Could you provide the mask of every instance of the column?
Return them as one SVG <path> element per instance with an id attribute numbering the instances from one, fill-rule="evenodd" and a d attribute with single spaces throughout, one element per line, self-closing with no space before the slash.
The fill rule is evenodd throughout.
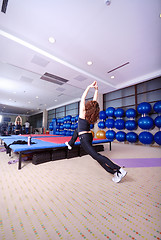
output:
<path id="1" fill-rule="evenodd" d="M 42 125 L 43 129 L 47 130 L 45 129 L 47 129 L 47 115 L 48 117 L 47 110 L 45 108 L 43 111 L 43 121 Z"/>

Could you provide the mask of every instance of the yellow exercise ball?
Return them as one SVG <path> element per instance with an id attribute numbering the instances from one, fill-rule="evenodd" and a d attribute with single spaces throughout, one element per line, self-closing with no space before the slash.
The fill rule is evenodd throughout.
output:
<path id="1" fill-rule="evenodd" d="M 94 133 L 91 129 L 91 132 L 94 139 Z"/>
<path id="2" fill-rule="evenodd" d="M 105 131 L 101 130 L 99 130 L 98 132 L 97 130 L 96 136 L 97 138 L 102 139 L 106 139 L 106 135 Z"/>

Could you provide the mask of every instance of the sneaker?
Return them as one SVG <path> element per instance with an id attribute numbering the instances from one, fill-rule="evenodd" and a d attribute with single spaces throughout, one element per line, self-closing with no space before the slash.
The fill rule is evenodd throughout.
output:
<path id="1" fill-rule="evenodd" d="M 65 141 L 65 144 L 68 148 L 68 150 L 71 150 L 72 148 L 67 141 L 66 143 Z"/>
<path id="2" fill-rule="evenodd" d="M 117 172 L 115 173 L 113 178 L 111 179 L 116 183 L 120 182 L 122 178 L 126 176 L 127 172 L 122 168 L 120 168 L 119 171 L 120 173 Z"/>
<path id="3" fill-rule="evenodd" d="M 116 183 L 120 182 L 122 178 L 122 174 L 116 172 L 115 174 L 114 172 L 114 175 L 112 179 L 112 181 Z"/>
<path id="4" fill-rule="evenodd" d="M 127 173 L 123 168 L 120 168 L 119 170 L 121 173 L 122 177 L 125 177 Z"/>

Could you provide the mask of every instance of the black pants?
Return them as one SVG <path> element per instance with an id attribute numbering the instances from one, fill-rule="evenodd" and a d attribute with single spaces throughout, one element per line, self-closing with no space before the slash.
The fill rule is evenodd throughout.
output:
<path id="1" fill-rule="evenodd" d="M 121 167 L 115 164 L 108 158 L 96 152 L 94 148 L 93 149 L 92 144 L 93 138 L 92 133 L 86 133 L 79 136 L 79 137 L 81 145 L 86 152 L 101 165 L 104 169 L 110 173 L 114 174 L 116 171 L 118 172 L 120 168 Z M 69 140 L 69 144 L 72 148 L 74 145 L 74 144 L 78 137 L 78 130 L 76 129 L 70 141 Z"/>

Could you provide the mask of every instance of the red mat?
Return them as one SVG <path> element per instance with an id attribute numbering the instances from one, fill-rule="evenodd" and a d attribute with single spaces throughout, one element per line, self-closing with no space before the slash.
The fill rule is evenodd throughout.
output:
<path id="1" fill-rule="evenodd" d="M 37 139 L 47 142 L 55 143 L 60 144 L 65 143 L 65 142 L 70 140 L 71 138 L 71 136 L 67 136 L 63 137 L 55 137 L 45 138 L 47 137 L 43 138 L 44 137 L 37 138 Z M 103 141 L 103 139 L 99 139 L 95 138 L 92 140 L 97 141 Z M 78 137 L 76 142 L 80 142 Z"/>

